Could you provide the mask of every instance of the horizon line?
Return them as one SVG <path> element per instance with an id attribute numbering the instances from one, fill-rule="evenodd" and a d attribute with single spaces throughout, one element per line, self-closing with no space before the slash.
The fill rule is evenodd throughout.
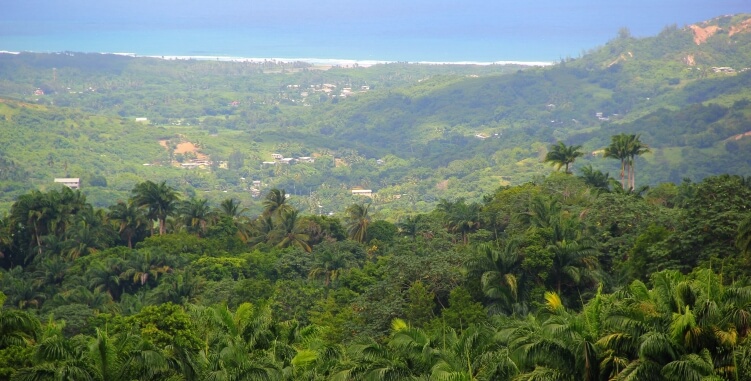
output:
<path id="1" fill-rule="evenodd" d="M 303 62 L 315 65 L 330 66 L 354 66 L 367 67 L 379 64 L 401 63 L 431 65 L 476 65 L 480 66 L 497 65 L 542 66 L 550 66 L 555 65 L 555 62 L 549 61 L 533 61 L 511 60 L 483 61 L 473 61 L 469 60 L 461 61 L 430 61 L 426 60 L 416 61 L 382 60 L 327 58 L 313 58 L 309 57 L 297 58 L 288 58 L 270 57 L 266 58 L 212 55 L 144 55 L 128 52 L 77 52 L 69 51 L 47 52 L 23 51 L 12 51 L 0 50 L 0 54 L 10 54 L 17 55 L 23 53 L 64 54 L 95 54 L 124 56 L 136 58 L 153 58 L 167 60 L 211 60 L 225 62 L 261 62 L 270 61 L 286 63 Z"/>

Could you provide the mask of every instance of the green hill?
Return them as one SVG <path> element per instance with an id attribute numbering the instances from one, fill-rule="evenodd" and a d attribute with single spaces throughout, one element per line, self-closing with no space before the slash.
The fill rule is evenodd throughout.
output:
<path id="1" fill-rule="evenodd" d="M 320 68 L 305 63 L 180 61 L 80 53 L 0 55 L 0 95 L 20 100 L 2 103 L 2 160 L 9 165 L 0 181 L 6 205 L 20 191 L 49 185 L 52 178 L 59 175 L 96 179 L 90 200 L 103 205 L 124 197 L 138 180 L 164 180 L 186 192 L 227 192 L 249 202 L 254 188 L 285 187 L 302 209 L 315 214 L 322 199 L 327 211 L 340 211 L 353 200 L 349 190 L 358 187 L 376 191 L 375 210 L 394 216 L 405 210 L 428 210 L 439 200 L 463 197 L 474 201 L 502 185 L 523 183 L 551 170 L 541 162 L 552 143 L 580 144 L 587 153 L 606 147 L 612 134 L 638 133 L 653 152 L 638 159 L 639 180 L 647 184 L 691 178 L 697 180 L 722 171 L 751 176 L 749 104 L 751 75 L 751 15 L 734 15 L 684 27 L 670 26 L 656 36 L 637 40 L 624 29 L 611 41 L 577 59 L 564 60 L 551 67 L 389 64 L 361 67 Z M 576 162 L 575 169 L 584 164 L 614 173 L 619 163 L 589 155 Z M 272 152 L 289 158 L 313 157 L 316 163 L 270 164 Z M 203 168 L 183 169 L 198 160 Z M 135 124 L 135 118 L 148 118 L 149 124 Z"/>

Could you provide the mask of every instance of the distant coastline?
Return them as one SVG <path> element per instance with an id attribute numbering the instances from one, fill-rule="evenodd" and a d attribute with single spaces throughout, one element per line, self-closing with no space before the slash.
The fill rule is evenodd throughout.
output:
<path id="1" fill-rule="evenodd" d="M 261 58 L 226 56 L 190 55 L 141 55 L 136 53 L 120 52 L 104 53 L 100 52 L 99 54 L 124 56 L 138 58 L 154 58 L 168 60 L 196 60 L 230 62 L 263 62 L 268 61 L 289 63 L 292 62 L 303 62 L 318 66 L 343 67 L 367 67 L 379 64 L 385 64 L 401 62 L 405 62 L 411 64 L 434 65 L 478 65 L 482 66 L 493 65 L 511 65 L 541 67 L 554 65 L 554 62 L 538 61 L 448 61 L 444 62 L 432 61 L 400 61 L 378 60 L 337 59 L 329 58 Z M 56 52 L 10 51 L 0 50 L 0 54 L 40 53 L 47 54 L 74 54 L 78 53 L 85 54 L 92 54 L 87 52 Z"/>

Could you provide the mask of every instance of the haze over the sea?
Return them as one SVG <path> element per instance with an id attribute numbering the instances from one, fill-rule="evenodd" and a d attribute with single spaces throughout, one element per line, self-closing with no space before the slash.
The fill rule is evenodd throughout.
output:
<path id="1" fill-rule="evenodd" d="M 510 61 L 555 61 L 568 57 L 578 57 L 585 51 L 604 44 L 626 26 L 634 36 L 654 35 L 668 25 L 682 26 L 726 14 L 751 12 L 751 0 L 542 0 L 518 1 L 496 0 L 381 0 L 377 1 L 329 0 L 244 1 L 240 0 L 26 0 L 7 2 L 0 13 L 0 50 L 48 52 L 66 51 L 87 52 L 126 52 L 140 55 L 173 56 L 222 56 L 268 58 L 308 58 L 388 61 L 477 62 Z"/>

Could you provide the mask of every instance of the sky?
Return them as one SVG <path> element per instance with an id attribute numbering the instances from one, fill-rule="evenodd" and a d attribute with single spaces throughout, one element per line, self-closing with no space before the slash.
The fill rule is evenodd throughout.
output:
<path id="1" fill-rule="evenodd" d="M 297 47 L 304 54 L 308 45 L 338 45 L 338 40 L 347 40 L 349 45 L 362 45 L 363 51 L 370 41 L 387 41 L 399 50 L 400 41 L 413 39 L 412 47 L 422 41 L 426 50 L 455 49 L 459 54 L 478 55 L 480 50 L 496 47 L 501 51 L 503 46 L 517 42 L 533 49 L 547 49 L 560 44 L 561 50 L 550 53 L 552 59 L 567 48 L 574 57 L 581 50 L 603 44 L 615 36 L 622 27 L 628 28 L 634 36 L 653 36 L 668 25 L 682 26 L 726 14 L 751 13 L 751 0 L 495 0 L 317 0 L 128 0 L 16 0 L 5 3 L 0 14 L 0 50 L 69 50 L 106 48 L 104 40 L 93 44 L 94 34 L 116 31 L 147 39 L 148 33 L 166 31 L 239 31 L 269 36 L 271 44 L 291 44 L 288 50 L 269 50 L 269 52 L 293 52 Z M 213 43 L 191 36 L 196 52 L 210 48 L 198 45 Z M 113 37 L 111 51 L 130 46 Z M 372 49 L 384 49 L 387 45 L 373 42 Z M 216 45 L 214 53 L 232 49 Z M 273 40 L 280 35 L 294 36 L 284 40 Z M 263 50 L 249 42 L 247 49 Z M 182 41 L 181 49 L 188 49 L 188 41 Z M 401 48 L 406 56 L 409 50 L 406 43 Z M 242 53 L 238 48 L 225 54 Z"/>

